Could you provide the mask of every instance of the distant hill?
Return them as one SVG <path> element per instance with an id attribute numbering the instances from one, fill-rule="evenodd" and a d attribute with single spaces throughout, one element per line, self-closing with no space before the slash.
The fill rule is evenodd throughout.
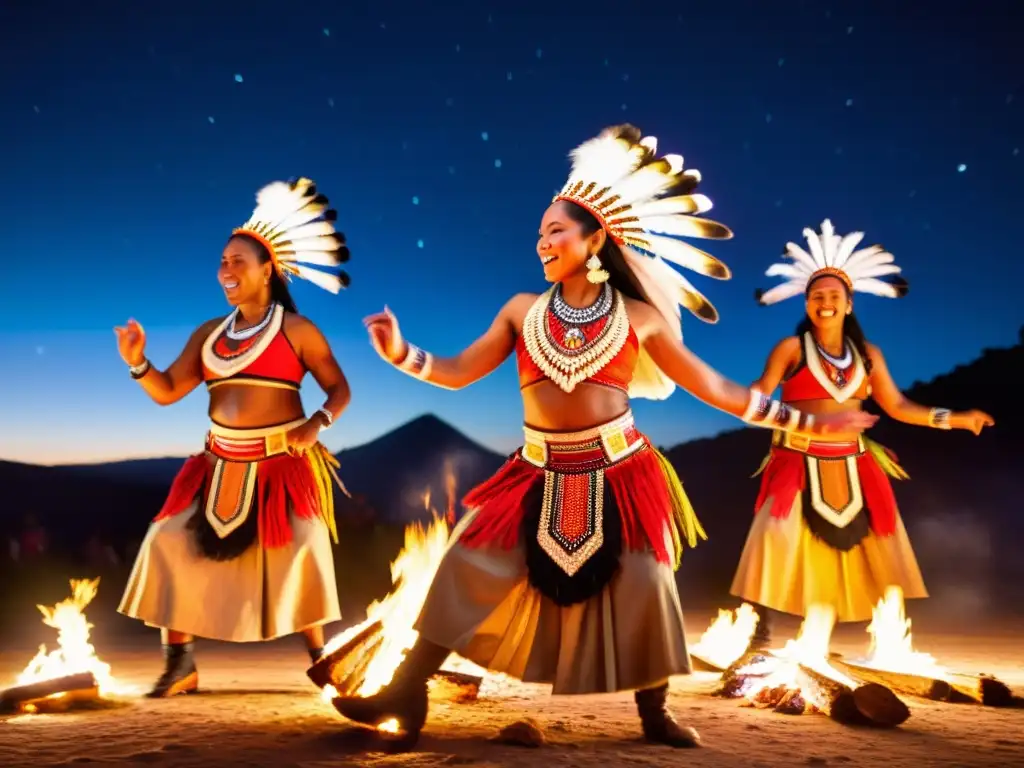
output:
<path id="1" fill-rule="evenodd" d="M 1024 560 L 1017 551 L 1024 540 L 1024 415 L 1019 403 L 1018 371 L 1024 370 L 1024 344 L 1010 348 L 986 350 L 978 359 L 925 383 L 914 384 L 905 394 L 921 404 L 987 410 L 997 419 L 997 427 L 977 438 L 965 432 L 946 433 L 898 424 L 885 417 L 870 435 L 895 451 L 912 479 L 896 483 L 897 497 L 931 590 L 962 593 L 963 601 L 1024 577 Z M 140 538 L 151 515 L 159 508 L 182 459 L 172 458 L 120 462 L 94 466 L 44 467 L 0 461 L 0 485 L 6 492 L 0 502 L 0 531 L 17 527 L 24 512 L 33 511 L 45 520 L 58 545 L 74 546 L 96 531 L 117 542 Z M 423 494 L 429 488 L 434 507 L 444 512 L 447 495 L 445 477 L 449 471 L 457 480 L 456 499 L 494 472 L 506 458 L 483 447 L 432 415 L 424 415 L 366 444 L 340 452 L 340 475 L 357 500 L 339 499 L 339 517 L 369 517 L 389 526 L 426 518 Z M 749 479 L 769 447 L 769 434 L 763 430 L 742 428 L 710 438 L 688 442 L 667 450 L 711 538 L 685 557 L 682 578 L 721 595 L 727 587 L 750 525 L 757 481 Z"/>

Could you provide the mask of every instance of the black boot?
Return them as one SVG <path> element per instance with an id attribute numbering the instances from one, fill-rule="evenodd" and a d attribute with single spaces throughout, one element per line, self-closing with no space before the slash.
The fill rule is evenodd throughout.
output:
<path id="1" fill-rule="evenodd" d="M 307 648 L 311 663 L 314 664 L 319 661 L 323 654 L 324 650 L 322 646 L 315 648 Z"/>
<path id="2" fill-rule="evenodd" d="M 415 742 L 426 721 L 428 707 L 427 678 L 436 673 L 452 651 L 420 638 L 413 646 L 397 669 L 390 683 L 378 693 L 368 697 L 338 697 L 333 700 L 334 707 L 346 718 L 365 725 L 376 726 L 385 721 L 393 718 L 398 720 L 400 731 L 405 734 L 410 744 Z"/>
<path id="3" fill-rule="evenodd" d="M 758 618 L 758 622 L 747 648 L 747 652 L 761 651 L 766 650 L 770 647 L 772 639 L 772 618 L 770 609 L 761 605 L 754 605 Z"/>
<path id="4" fill-rule="evenodd" d="M 638 690 L 634 695 L 641 721 L 644 737 L 650 742 L 662 744 L 678 748 L 695 747 L 701 745 L 700 737 L 696 729 L 678 724 L 666 707 L 668 684 L 666 683 L 657 687 Z"/>
<path id="5" fill-rule="evenodd" d="M 195 693 L 198 689 L 198 674 L 193 655 L 193 643 L 167 644 L 163 646 L 166 667 L 151 691 L 146 695 L 150 698 L 164 698 L 183 693 L 188 694 Z"/>

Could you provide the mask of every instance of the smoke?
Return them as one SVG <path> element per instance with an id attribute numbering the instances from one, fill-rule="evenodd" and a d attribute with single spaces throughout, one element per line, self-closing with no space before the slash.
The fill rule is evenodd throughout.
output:
<path id="1" fill-rule="evenodd" d="M 990 526 L 974 509 L 966 508 L 959 510 L 945 510 L 914 521 L 911 540 L 925 578 L 932 603 L 943 613 L 962 617 L 983 615 L 997 609 L 996 578 L 997 574 L 995 566 L 998 546 Z"/>

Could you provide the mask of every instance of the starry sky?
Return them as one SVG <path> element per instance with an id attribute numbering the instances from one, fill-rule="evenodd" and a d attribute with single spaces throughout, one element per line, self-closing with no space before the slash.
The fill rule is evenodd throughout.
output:
<path id="1" fill-rule="evenodd" d="M 611 123 L 631 121 L 702 172 L 713 217 L 734 229 L 735 239 L 708 247 L 735 272 L 728 283 L 693 277 L 723 315 L 716 327 L 689 318 L 683 329 L 688 345 L 722 372 L 745 383 L 757 378 L 769 350 L 802 316 L 799 300 L 760 309 L 752 292 L 775 283 L 762 272 L 801 231 L 829 216 L 841 233 L 858 229 L 893 252 L 912 288 L 901 302 L 863 296 L 856 307 L 869 337 L 882 346 L 898 384 L 905 386 L 970 360 L 984 347 L 1011 345 L 1024 318 L 1017 287 L 1024 279 L 1017 225 L 1024 200 L 1024 64 L 1012 2 L 947 2 L 916 12 L 880 2 L 805 1 L 625 4 L 593 0 L 580 6 L 523 0 L 514 3 L 284 2 L 151 3 L 117 0 L 83 6 L 42 0 L 0 5 L 0 144 L 3 148 L 3 279 L 0 336 L 0 457 L 44 464 L 193 452 L 206 426 L 204 390 L 165 410 L 152 404 L 130 378 L 116 351 L 112 327 L 133 316 L 147 328 L 152 361 L 166 368 L 196 325 L 227 310 L 214 274 L 228 233 L 250 215 L 258 187 L 276 179 L 310 175 L 333 201 L 353 252 L 350 289 L 337 298 L 306 283 L 293 284 L 298 308 L 323 329 L 352 384 L 352 408 L 323 438 L 332 450 L 365 442 L 423 412 L 433 412 L 482 443 L 506 451 L 518 443 L 522 413 L 512 361 L 468 390 L 447 393 L 415 381 L 381 363 L 367 343 L 360 318 L 388 303 L 408 338 L 439 355 L 454 354 L 486 329 L 496 311 L 515 292 L 545 287 L 534 243 L 540 215 L 568 172 L 567 152 Z M 739 424 L 680 391 L 667 402 L 634 404 L 642 427 L 660 444 L 672 444 Z M 303 401 L 315 410 L 323 396 L 307 383 Z"/>

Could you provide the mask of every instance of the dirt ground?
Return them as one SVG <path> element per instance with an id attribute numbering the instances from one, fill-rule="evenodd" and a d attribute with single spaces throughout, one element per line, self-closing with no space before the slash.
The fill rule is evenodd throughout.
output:
<path id="1" fill-rule="evenodd" d="M 547 766 L 739 766 L 843 765 L 897 768 L 925 766 L 1004 766 L 1024 764 L 1024 710 L 942 704 L 905 698 L 913 714 L 898 730 L 878 731 L 844 727 L 820 715 L 787 716 L 710 697 L 716 676 L 700 673 L 672 680 L 670 703 L 678 719 L 698 728 L 705 742 L 700 749 L 681 751 L 642 742 L 631 694 L 552 698 L 544 686 L 496 686 L 492 695 L 465 705 L 434 697 L 428 726 L 414 752 L 390 753 L 365 730 L 351 726 L 322 701 L 305 676 L 306 658 L 298 638 L 264 645 L 234 646 L 201 642 L 197 648 L 203 694 L 162 701 L 133 698 L 113 708 L 51 715 L 24 715 L 0 721 L 0 767 L 94 764 L 185 766 L 529 766 L 541 761 Z M 959 633 L 915 630 L 915 644 L 955 670 L 995 674 L 1020 693 L 1024 685 L 1024 645 L 1020 625 L 982 628 L 975 625 Z M 156 645 L 129 639 L 96 647 L 119 681 L 145 689 L 158 674 L 161 661 Z M 535 748 L 493 742 L 499 729 L 525 717 L 533 717 L 543 729 L 548 744 Z M 0 688 L 9 684 L 34 653 L 28 646 L 0 652 Z M 856 656 L 866 649 L 863 628 L 838 633 L 833 649 Z M 709 616 L 687 616 L 694 643 Z"/>

